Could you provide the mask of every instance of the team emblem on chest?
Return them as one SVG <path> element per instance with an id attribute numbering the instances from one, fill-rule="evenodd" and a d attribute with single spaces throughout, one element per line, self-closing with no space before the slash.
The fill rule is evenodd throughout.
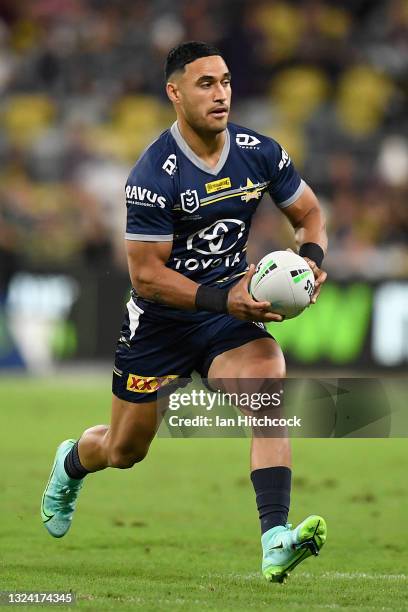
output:
<path id="1" fill-rule="evenodd" d="M 198 195 L 197 190 L 186 189 L 186 191 L 180 194 L 181 200 L 181 206 L 182 210 L 188 213 L 192 213 L 196 211 L 199 207 L 200 203 Z"/>
<path id="2" fill-rule="evenodd" d="M 247 178 L 247 182 L 245 187 L 241 187 L 241 189 L 246 189 L 245 193 L 241 196 L 241 200 L 248 203 L 252 199 L 259 200 L 262 196 L 262 189 L 264 186 L 264 184 L 260 184 L 259 182 L 255 184 L 250 180 L 252 179 Z"/>

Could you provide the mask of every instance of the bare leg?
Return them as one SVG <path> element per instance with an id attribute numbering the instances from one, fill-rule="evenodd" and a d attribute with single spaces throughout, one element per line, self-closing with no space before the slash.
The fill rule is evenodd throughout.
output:
<path id="1" fill-rule="evenodd" d="M 251 471 L 267 467 L 282 466 L 291 467 L 291 450 L 289 440 L 288 438 L 264 438 L 255 436 L 252 438 L 251 449 Z"/>
<path id="2" fill-rule="evenodd" d="M 282 352 L 278 344 L 272 339 L 259 339 L 221 354 L 214 359 L 209 370 L 208 378 L 213 381 L 213 385 L 217 386 L 218 380 L 224 380 L 229 392 L 241 392 L 245 390 L 242 386 L 241 379 L 260 379 L 264 378 L 277 379 L 285 377 L 285 364 Z M 277 466 L 291 467 L 291 453 L 289 439 L 280 431 L 281 437 L 266 437 L 254 435 L 252 439 L 251 450 L 251 470 Z"/>
<path id="3" fill-rule="evenodd" d="M 88 429 L 83 433 L 79 441 L 78 450 L 81 463 L 87 471 L 94 472 L 110 467 L 114 467 L 123 469 L 131 467 L 145 457 L 158 426 L 158 421 L 155 401 L 136 404 L 122 400 L 112 395 L 112 412 L 110 425 L 98 425 Z"/>

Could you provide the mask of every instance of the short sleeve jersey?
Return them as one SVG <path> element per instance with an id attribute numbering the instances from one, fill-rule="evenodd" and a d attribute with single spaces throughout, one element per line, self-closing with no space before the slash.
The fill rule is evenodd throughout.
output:
<path id="1" fill-rule="evenodd" d="M 131 172 L 126 185 L 127 222 L 126 239 L 142 241 L 172 241 L 171 255 L 166 265 L 201 284 L 224 287 L 234 283 L 247 270 L 246 251 L 251 220 L 265 192 L 269 192 L 276 205 L 282 209 L 289 206 L 299 198 L 306 186 L 295 169 L 288 154 L 275 140 L 234 124 L 228 123 L 224 147 L 216 167 L 210 168 L 193 152 L 181 135 L 176 122 L 145 150 Z"/>

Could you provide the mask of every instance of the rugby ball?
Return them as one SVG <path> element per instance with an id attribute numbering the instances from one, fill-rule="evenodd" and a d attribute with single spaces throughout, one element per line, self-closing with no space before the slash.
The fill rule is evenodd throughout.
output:
<path id="1" fill-rule="evenodd" d="M 270 311 L 283 315 L 287 319 L 296 317 L 309 305 L 314 289 L 314 274 L 305 260 L 298 255 L 290 251 L 274 251 L 264 256 L 257 265 L 255 273 L 250 282 L 249 291 L 255 301 L 269 301 L 271 305 Z"/>

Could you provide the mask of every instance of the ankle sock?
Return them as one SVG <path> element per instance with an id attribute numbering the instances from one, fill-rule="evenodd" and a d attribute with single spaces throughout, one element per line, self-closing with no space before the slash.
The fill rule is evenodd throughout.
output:
<path id="1" fill-rule="evenodd" d="M 254 470 L 251 474 L 251 478 L 256 495 L 256 501 L 258 509 L 262 534 L 270 529 L 279 525 L 286 525 L 289 511 L 290 501 L 291 479 L 291 469 L 285 466 L 277 466 Z"/>
<path id="2" fill-rule="evenodd" d="M 78 440 L 66 456 L 64 462 L 64 468 L 68 476 L 73 479 L 82 479 L 90 472 L 84 468 L 80 461 L 78 450 Z"/>

